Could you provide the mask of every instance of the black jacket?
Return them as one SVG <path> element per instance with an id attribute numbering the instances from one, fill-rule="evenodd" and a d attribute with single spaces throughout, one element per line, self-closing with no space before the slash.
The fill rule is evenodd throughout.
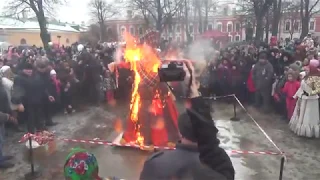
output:
<path id="1" fill-rule="evenodd" d="M 51 96 L 56 97 L 56 90 L 52 80 L 51 81 L 50 74 L 48 73 L 42 73 L 34 72 L 32 76 L 28 77 L 22 73 L 15 77 L 12 92 L 12 97 L 11 99 L 12 103 L 17 104 L 24 103 L 22 104 L 34 105 L 32 104 L 40 105 L 48 102 L 48 97 Z"/>
<path id="2" fill-rule="evenodd" d="M 140 175 L 140 180 L 166 180 L 174 178 L 178 179 L 210 180 L 234 180 L 234 169 L 231 160 L 224 150 L 219 147 L 220 142 L 217 137 L 218 130 L 215 126 L 211 118 L 210 112 L 210 108 L 201 97 L 190 100 L 193 108 L 188 110 L 187 111 L 189 115 L 198 140 L 198 148 L 181 144 L 177 144 L 176 150 L 161 151 L 154 154 L 145 162 L 144 167 Z"/>
<path id="3" fill-rule="evenodd" d="M 217 172 L 221 174 L 228 180 L 234 180 L 235 172 L 231 161 L 225 150 L 219 147 L 220 142 L 217 136 L 218 130 L 215 126 L 212 120 L 210 112 L 210 108 L 208 104 L 207 105 L 201 96 L 197 98 L 190 99 L 192 108 L 187 110 L 190 117 L 194 132 L 198 140 L 198 147 L 200 154 L 200 161 L 202 162 L 212 170 Z"/>

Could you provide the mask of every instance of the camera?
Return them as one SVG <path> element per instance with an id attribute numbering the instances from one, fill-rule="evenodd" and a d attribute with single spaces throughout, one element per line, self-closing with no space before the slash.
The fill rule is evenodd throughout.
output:
<path id="1" fill-rule="evenodd" d="M 162 64 L 160 68 L 158 70 L 158 75 L 160 79 L 160 82 L 168 82 L 179 81 L 183 81 L 185 78 L 186 74 L 183 68 L 183 64 L 184 63 L 180 62 L 170 61 L 172 62 Z"/>

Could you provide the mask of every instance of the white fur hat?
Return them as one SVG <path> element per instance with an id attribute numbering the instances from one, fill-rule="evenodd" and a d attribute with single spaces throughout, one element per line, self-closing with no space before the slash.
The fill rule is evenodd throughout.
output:
<path id="1" fill-rule="evenodd" d="M 53 68 L 50 72 L 50 75 L 56 75 L 57 74 L 55 70 Z"/>
<path id="2" fill-rule="evenodd" d="M 77 49 L 79 52 L 83 50 L 84 49 L 84 45 L 80 44 L 77 46 Z"/>

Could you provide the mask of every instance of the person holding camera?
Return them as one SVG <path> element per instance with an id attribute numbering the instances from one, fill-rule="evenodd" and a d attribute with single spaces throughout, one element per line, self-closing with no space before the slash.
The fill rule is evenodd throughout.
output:
<path id="1" fill-rule="evenodd" d="M 220 142 L 217 136 L 218 130 L 215 126 L 210 114 L 210 107 L 206 104 L 198 91 L 199 85 L 196 81 L 194 75 L 194 69 L 192 63 L 187 60 L 183 60 L 184 64 L 184 69 L 186 73 L 185 81 L 187 86 L 189 98 L 188 100 L 191 106 L 186 111 L 186 112 L 180 115 L 178 121 L 178 126 L 181 138 L 180 143 L 176 144 L 176 149 L 174 150 L 157 152 L 152 155 L 146 160 L 142 171 L 140 175 L 140 180 L 181 179 L 196 179 L 203 180 L 207 179 L 214 180 L 234 180 L 234 176 L 235 172 L 231 160 L 225 151 L 219 147 Z"/>

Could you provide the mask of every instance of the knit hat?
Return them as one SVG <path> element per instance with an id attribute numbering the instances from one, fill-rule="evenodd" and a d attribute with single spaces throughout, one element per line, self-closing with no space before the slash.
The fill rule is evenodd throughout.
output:
<path id="1" fill-rule="evenodd" d="M 319 67 L 319 60 L 313 59 L 311 61 L 310 59 L 309 66 L 315 67 Z"/>
<path id="2" fill-rule="evenodd" d="M 74 180 L 98 180 L 102 179 L 98 176 L 98 163 L 96 157 L 91 153 L 90 153 L 84 149 L 78 148 L 74 148 L 71 152 L 67 157 L 64 167 L 64 174 L 67 179 Z"/>
<path id="3" fill-rule="evenodd" d="M 197 139 L 194 133 L 191 121 L 189 116 L 186 112 L 181 114 L 180 115 L 178 119 L 178 126 L 180 133 L 184 138 L 189 140 L 193 142 L 197 142 Z"/>

